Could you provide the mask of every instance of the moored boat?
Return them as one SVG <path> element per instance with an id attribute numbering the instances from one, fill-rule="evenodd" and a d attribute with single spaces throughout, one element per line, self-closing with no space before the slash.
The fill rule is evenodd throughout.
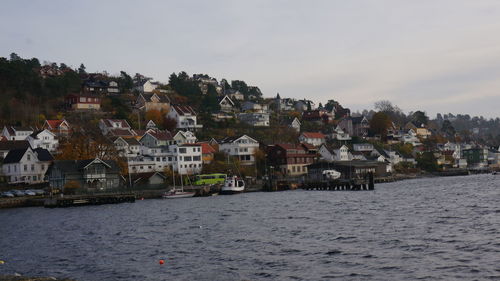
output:
<path id="1" fill-rule="evenodd" d="M 195 194 L 195 192 L 189 192 L 181 190 L 175 190 L 175 189 L 168 192 L 165 192 L 162 197 L 165 199 L 169 199 L 186 198 L 193 197 Z"/>
<path id="2" fill-rule="evenodd" d="M 231 177 L 227 177 L 221 189 L 220 194 L 223 195 L 234 194 L 243 192 L 245 188 L 245 184 L 244 180 L 235 176 L 229 176 Z"/>

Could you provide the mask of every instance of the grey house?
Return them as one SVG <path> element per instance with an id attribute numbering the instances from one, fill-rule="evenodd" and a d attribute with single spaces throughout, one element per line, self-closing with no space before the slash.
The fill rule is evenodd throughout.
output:
<path id="1" fill-rule="evenodd" d="M 53 188 L 63 189 L 68 184 L 78 184 L 79 187 L 92 190 L 94 189 L 101 190 L 116 188 L 120 186 L 120 169 L 116 162 L 112 160 L 102 160 L 95 158 L 96 159 L 80 160 L 58 160 L 54 161 L 47 171 L 46 176 L 48 177 L 49 185 Z"/>

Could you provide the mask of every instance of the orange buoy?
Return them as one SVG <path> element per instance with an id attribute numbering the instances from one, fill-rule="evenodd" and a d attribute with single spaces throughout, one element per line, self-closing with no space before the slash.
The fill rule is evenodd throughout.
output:
<path id="1" fill-rule="evenodd" d="M 163 265 L 164 264 L 164 260 L 162 259 L 160 259 L 159 262 L 160 265 Z"/>

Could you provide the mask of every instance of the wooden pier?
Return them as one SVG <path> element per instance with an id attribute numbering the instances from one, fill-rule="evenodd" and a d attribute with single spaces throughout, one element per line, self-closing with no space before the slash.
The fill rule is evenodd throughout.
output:
<path id="1" fill-rule="evenodd" d="M 124 203 L 134 203 L 136 198 L 134 194 L 99 194 L 97 195 L 67 195 L 63 197 L 59 197 L 47 198 L 44 203 L 44 207 L 48 208 L 65 207 L 69 207 L 91 205 L 113 204 Z"/>
<path id="2" fill-rule="evenodd" d="M 364 190 L 369 191 L 374 190 L 374 179 L 373 174 L 370 173 L 366 178 L 360 179 L 343 179 L 324 181 L 317 181 L 305 182 L 302 187 L 303 189 L 308 190 L 317 190 L 340 191 L 362 191 Z"/>

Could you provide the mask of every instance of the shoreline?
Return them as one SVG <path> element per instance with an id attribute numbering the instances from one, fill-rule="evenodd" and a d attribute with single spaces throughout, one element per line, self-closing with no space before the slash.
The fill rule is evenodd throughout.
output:
<path id="1" fill-rule="evenodd" d="M 408 180 L 425 178 L 446 177 L 465 176 L 479 174 L 487 174 L 485 173 L 465 173 L 461 172 L 459 173 L 430 173 L 408 174 L 397 174 L 392 176 L 376 178 L 374 180 L 375 184 L 398 182 Z M 50 197 L 20 197 L 18 198 L 0 198 L 0 209 L 22 208 L 29 207 L 43 207 L 46 199 Z M 155 190 L 138 190 L 126 193 L 134 193 L 136 197 L 136 200 L 161 199 L 164 192 L 168 191 L 168 189 L 159 189 Z M 257 192 L 274 192 L 265 190 L 264 187 L 255 188 L 255 186 L 251 189 L 245 190 L 244 193 Z M 195 196 L 198 197 L 210 197 L 210 195 L 205 195 L 203 196 Z"/>

